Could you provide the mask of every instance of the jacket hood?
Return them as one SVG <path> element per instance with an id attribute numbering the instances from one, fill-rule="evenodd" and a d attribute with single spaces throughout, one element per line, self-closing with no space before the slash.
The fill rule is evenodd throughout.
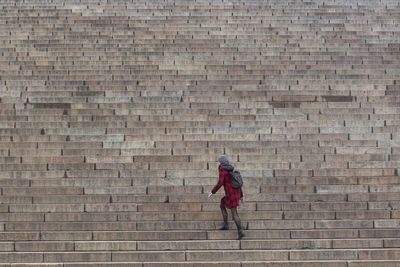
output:
<path id="1" fill-rule="evenodd" d="M 232 165 L 228 164 L 222 164 L 221 163 L 220 168 L 229 172 L 233 171 L 234 169 L 234 167 Z"/>

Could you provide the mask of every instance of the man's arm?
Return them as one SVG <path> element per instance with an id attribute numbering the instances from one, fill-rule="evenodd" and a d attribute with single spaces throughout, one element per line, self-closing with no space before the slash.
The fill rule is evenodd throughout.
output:
<path id="1" fill-rule="evenodd" d="M 210 193 L 211 193 L 209 196 L 210 197 L 212 193 L 213 194 L 215 194 L 220 188 L 223 185 L 224 177 L 222 173 L 223 173 L 222 171 L 221 174 L 220 173 L 218 182 L 214 187 Z"/>

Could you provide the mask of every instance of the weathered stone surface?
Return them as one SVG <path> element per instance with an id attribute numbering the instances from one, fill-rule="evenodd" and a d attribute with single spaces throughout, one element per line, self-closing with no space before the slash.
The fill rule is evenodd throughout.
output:
<path id="1" fill-rule="evenodd" d="M 336 250 L 320 251 L 316 250 L 314 251 L 291 251 L 290 254 L 290 258 L 293 260 L 338 260 L 340 259 L 353 260 L 358 258 L 357 251 L 355 250 Z"/>
<path id="2" fill-rule="evenodd" d="M 38 252 L 43 251 L 41 252 L 50 251 L 73 251 L 74 249 L 74 243 L 72 242 L 39 242 L 41 243 L 35 242 L 19 242 L 15 244 L 15 251 L 19 252 L 30 251 L 36 251 Z"/>
<path id="3" fill-rule="evenodd" d="M 185 259 L 185 252 L 181 251 L 173 252 L 150 252 L 142 251 L 140 252 L 113 252 L 112 255 L 113 261 L 120 262 L 144 262 L 148 261 L 152 262 L 179 261 L 184 261 Z"/>
<path id="4" fill-rule="evenodd" d="M 111 253 L 109 252 L 98 252 L 94 253 L 90 252 L 91 253 L 85 252 L 67 252 L 63 253 L 57 252 L 53 252 L 55 253 L 44 253 L 44 262 L 110 262 L 111 260 Z"/>
<path id="5" fill-rule="evenodd" d="M 0 266 L 138 266 L 302 266 L 350 267 L 355 266 L 397 266 L 399 258 L 400 180 L 400 115 L 398 2 L 393 0 L 237 1 L 134 1 L 0 0 L 0 241 Z M 224 189 L 208 199 L 207 194 L 218 181 L 217 158 L 224 153 L 243 176 L 245 201 L 238 209 L 247 237 L 238 242 L 236 227 L 229 212 L 229 231 L 218 231 L 222 221 L 219 204 Z"/>
<path id="6" fill-rule="evenodd" d="M 382 248 L 385 241 L 381 240 L 360 239 L 358 240 L 355 239 L 351 240 L 333 240 L 333 248 L 347 249 L 354 248 Z"/>
<path id="7" fill-rule="evenodd" d="M 151 251 L 168 250 L 234 250 L 234 249 L 238 250 L 240 247 L 239 241 L 223 240 L 219 241 L 219 240 L 214 241 L 210 240 L 205 241 L 148 241 L 144 241 L 138 242 L 138 250 L 147 250 Z"/>
<path id="8" fill-rule="evenodd" d="M 248 251 L 244 252 L 240 251 L 224 251 L 218 252 L 220 251 L 188 252 L 186 253 L 188 261 L 206 261 L 204 260 L 212 261 L 216 261 L 220 260 L 223 253 L 223 257 L 230 261 L 261 261 L 266 258 L 277 261 L 288 260 L 288 253 L 285 251 L 269 251 L 265 250 L 263 251 Z"/>
<path id="9" fill-rule="evenodd" d="M 137 242 L 133 241 L 109 242 L 96 242 L 98 241 L 92 242 L 88 242 L 78 241 L 80 242 L 75 242 L 75 251 L 123 251 L 127 250 L 131 251 L 136 250 L 137 246 Z"/>
<path id="10" fill-rule="evenodd" d="M 44 262 L 44 258 L 42 253 L 38 253 L 30 252 L 32 253 L 17 252 L 13 252 L 3 253 L 4 252 L 0 253 L 0 262 L 3 263 L 40 263 Z"/>

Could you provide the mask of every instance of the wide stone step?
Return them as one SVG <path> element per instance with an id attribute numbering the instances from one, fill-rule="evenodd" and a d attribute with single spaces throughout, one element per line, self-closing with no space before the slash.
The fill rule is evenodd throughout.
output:
<path id="1" fill-rule="evenodd" d="M 303 249 L 348 249 L 385 248 L 391 248 L 400 241 L 397 239 L 347 239 L 339 240 L 331 239 L 309 240 L 300 239 L 298 240 L 277 239 L 275 240 L 205 240 L 181 241 L 82 241 L 66 241 L 10 242 L 2 244 L 2 251 L 28 252 L 77 251 L 142 251 L 189 250 L 215 250 L 219 249 L 228 250 L 260 250 Z"/>
<path id="2" fill-rule="evenodd" d="M 309 188 L 303 197 L 318 196 L 323 198 L 328 197 L 334 197 L 334 195 L 347 195 L 350 201 L 372 201 L 399 200 L 395 193 L 397 191 L 396 177 L 387 179 L 383 178 L 380 185 L 355 185 L 358 180 L 350 177 L 338 180 L 328 178 L 324 180 L 334 184 L 336 183 L 341 185 L 332 185 L 314 186 L 310 184 L 295 184 L 294 178 L 269 178 L 249 178 L 249 181 L 256 182 L 262 182 L 271 184 L 284 183 L 289 183 L 289 185 L 275 185 L 250 187 L 248 183 L 244 185 L 244 191 L 247 195 L 251 194 L 250 201 L 267 201 L 276 197 L 293 195 L 295 197 L 301 197 L 299 192 L 307 188 Z M 176 178 L 168 177 L 165 178 L 163 172 L 153 171 L 148 174 L 161 175 L 158 177 L 146 177 L 146 175 L 134 179 L 126 178 L 117 179 L 113 178 L 97 178 L 99 185 L 118 188 L 122 185 L 129 186 L 132 182 L 135 188 L 141 188 L 145 189 L 145 194 L 154 195 L 166 194 L 170 196 L 171 202 L 181 201 L 188 202 L 208 202 L 213 200 L 206 197 L 205 192 L 209 192 L 216 182 L 216 178 L 209 178 L 212 174 L 203 173 L 204 177 L 186 179 L 186 183 L 190 185 L 183 186 L 175 183 L 180 180 L 179 175 L 191 174 L 188 172 L 184 172 L 176 171 Z M 85 186 L 87 190 L 95 186 L 95 179 L 91 177 L 74 177 L 78 174 L 96 176 L 96 175 L 115 176 L 114 171 L 72 171 L 68 173 L 71 178 L 57 178 L 58 175 L 62 176 L 64 174 L 55 172 L 47 179 L 22 179 L 16 180 L 12 178 L 16 173 L 3 173 L 4 176 L 11 177 L 6 179 L 0 179 L 0 184 L 5 188 L 12 190 L 22 189 L 27 194 L 35 195 L 37 191 L 49 195 L 57 195 L 56 185 L 64 189 L 73 190 L 68 194 L 82 194 L 79 188 Z M 121 176 L 125 177 L 129 177 L 134 173 L 126 169 Z M 342 194 L 340 193 L 340 189 L 346 186 L 351 187 Z M 29 172 L 26 174 L 41 175 L 43 172 Z M 368 178 L 367 182 L 382 179 L 380 178 Z M 196 180 L 206 180 L 200 184 L 192 182 Z M 196 197 L 187 194 L 189 189 L 189 193 L 197 193 Z M 302 178 L 302 180 L 309 181 L 309 178 Z M 379 192 L 386 192 L 386 195 L 379 194 Z M 314 192 L 314 188 L 318 188 L 318 192 Z M 202 172 L 193 171 L 201 175 Z M 386 180 L 390 184 L 384 184 Z"/>
<path id="3" fill-rule="evenodd" d="M 95 230 L 99 227 L 104 227 L 117 230 L 122 227 L 130 227 L 145 231 L 152 230 L 206 229 L 210 230 L 218 228 L 222 219 L 220 213 L 203 213 L 197 216 L 192 213 L 186 214 L 178 213 L 174 214 L 168 213 L 132 213 L 124 214 L 120 212 L 113 211 L 109 214 L 104 212 L 85 215 L 76 214 L 69 212 L 62 214 L 58 213 L 52 214 L 34 214 L 24 216 L 20 214 L 11 214 L 7 216 L 2 216 L 6 230 L 65 230 L 82 228 Z M 271 214 L 266 213 L 258 214 L 261 212 L 253 213 L 240 212 L 244 226 L 249 229 L 347 229 L 363 229 L 368 228 L 385 229 L 396 228 L 399 224 L 399 219 L 390 219 L 390 212 L 386 211 L 363 212 L 351 211 L 336 213 L 337 220 L 333 212 L 318 213 L 312 212 L 274 212 Z M 106 221 L 110 221 L 109 226 L 100 224 Z"/>
<path id="4" fill-rule="evenodd" d="M 202 211 L 197 213 L 190 211 L 185 212 L 181 211 L 176 211 L 164 212 L 156 211 L 136 212 L 136 204 L 126 204 L 122 205 L 108 204 L 89 204 L 85 205 L 73 204 L 44 204 L 40 205 L 22 204 L 15 204 L 11 206 L 4 205 L 0 206 L 3 212 L 11 211 L 8 213 L 3 213 L 0 217 L 5 224 L 17 222 L 38 222 L 38 225 L 46 225 L 52 222 L 60 222 L 60 228 L 63 222 L 67 221 L 76 222 L 103 222 L 101 221 L 120 222 L 133 221 L 142 227 L 148 227 L 148 229 L 162 229 L 173 228 L 180 229 L 180 227 L 190 228 L 191 226 L 195 229 L 206 227 L 209 229 L 215 228 L 215 223 L 222 220 L 221 214 L 216 208 L 208 209 L 216 211 Z M 345 211 L 311 211 L 304 209 L 301 211 L 294 211 L 296 205 L 293 205 L 292 211 L 279 211 L 280 207 L 256 211 L 249 211 L 244 207 L 240 208 L 239 212 L 243 222 L 259 229 L 267 229 L 281 220 L 283 228 L 287 224 L 298 223 L 302 222 L 307 223 L 315 222 L 315 228 L 395 228 L 399 223 L 399 210 L 376 209 L 370 210 L 361 210 L 349 209 Z M 19 223 L 28 227 L 34 227 L 28 223 Z M 301 204 L 298 210 L 302 210 Z M 227 217 L 231 220 L 231 214 Z M 79 212 L 86 212 L 81 215 Z M 260 223 L 264 220 L 268 222 Z"/>
<path id="5" fill-rule="evenodd" d="M 57 231 L 47 230 L 39 231 L 35 230 L 25 231 L 16 231 L 4 232 L 0 234 L 0 239 L 4 242 L 31 241 L 29 242 L 44 241 L 101 241 L 105 242 L 116 241 L 164 241 L 197 240 L 233 240 L 237 239 L 237 229 L 231 228 L 235 230 L 223 231 L 210 230 L 208 231 L 188 230 L 152 231 L 132 231 L 128 230 L 120 231 L 113 231 L 103 230 L 99 231 L 85 230 L 78 231 L 74 230 Z M 331 239 L 340 241 L 344 239 L 395 239 L 399 238 L 399 231 L 396 229 L 309 229 L 305 230 L 297 229 L 273 229 L 269 230 L 246 230 L 246 236 L 244 240 L 265 240 L 286 239 L 284 240 L 299 239 L 305 240 L 312 239 Z M 397 247 L 397 241 L 388 241 L 387 247 Z"/>
<path id="6" fill-rule="evenodd" d="M 99 266 L 103 267 L 108 266 L 121 266 L 144 267 L 142 266 L 150 267 L 154 267 L 169 266 L 167 267 L 177 266 L 181 267 L 188 266 L 198 266 L 203 267 L 207 266 L 238 267 L 250 266 L 253 267 L 263 267 L 267 266 L 278 267 L 302 267 L 306 266 L 315 267 L 321 266 L 334 267 L 356 267 L 367 266 L 369 267 L 376 266 L 376 264 L 384 264 L 384 266 L 395 267 L 398 261 L 393 261 L 389 260 L 385 261 L 346 261 L 340 260 L 328 261 L 324 261 L 290 261 L 285 262 L 279 261 L 264 261 L 254 262 L 244 261 L 240 262 L 236 261 L 235 262 L 229 261 L 209 262 L 211 261 L 193 262 L 169 262 L 133 263 L 135 262 L 127 263 L 102 263 L 98 262 L 90 263 L 87 262 L 83 263 L 77 263 L 53 264 L 48 266 L 55 267 L 59 267 L 63 266 L 70 267 L 82 266 L 82 264 L 89 266 Z M 33 264 L 30 266 L 38 266 L 42 267 L 44 265 L 38 264 Z M 9 267 L 8 265 L 5 267 Z"/>
<path id="7" fill-rule="evenodd" d="M 221 259 L 231 261 L 235 261 L 258 262 L 263 261 L 267 258 L 274 261 L 283 261 L 320 260 L 394 260 L 398 258 L 399 249 L 338 249 L 332 250 L 326 249 L 324 250 L 244 250 L 194 251 L 151 251 L 103 252 L 56 252 L 20 253 L 16 252 L 8 253 L 0 253 L 0 260 L 3 262 L 33 262 L 37 263 L 80 262 L 84 261 L 89 262 L 158 262 L 181 261 L 193 262 L 202 261 L 221 261 Z"/>

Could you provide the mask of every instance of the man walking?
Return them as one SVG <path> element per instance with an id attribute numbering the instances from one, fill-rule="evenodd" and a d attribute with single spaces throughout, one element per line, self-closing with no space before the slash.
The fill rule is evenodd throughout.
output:
<path id="1" fill-rule="evenodd" d="M 207 197 L 210 197 L 218 191 L 223 184 L 226 195 L 221 199 L 220 206 L 224 222 L 223 226 L 219 230 L 229 230 L 228 221 L 228 216 L 227 209 L 231 209 L 232 217 L 237 227 L 238 231 L 238 239 L 241 240 L 245 236 L 244 231 L 242 228 L 240 219 L 237 210 L 238 205 L 239 207 L 239 200 L 243 198 L 243 193 L 241 188 L 233 188 L 231 178 L 230 172 L 234 171 L 234 167 L 229 163 L 228 159 L 225 155 L 221 155 L 218 159 L 219 164 L 218 168 L 219 172 L 219 179 L 217 183 Z"/>

